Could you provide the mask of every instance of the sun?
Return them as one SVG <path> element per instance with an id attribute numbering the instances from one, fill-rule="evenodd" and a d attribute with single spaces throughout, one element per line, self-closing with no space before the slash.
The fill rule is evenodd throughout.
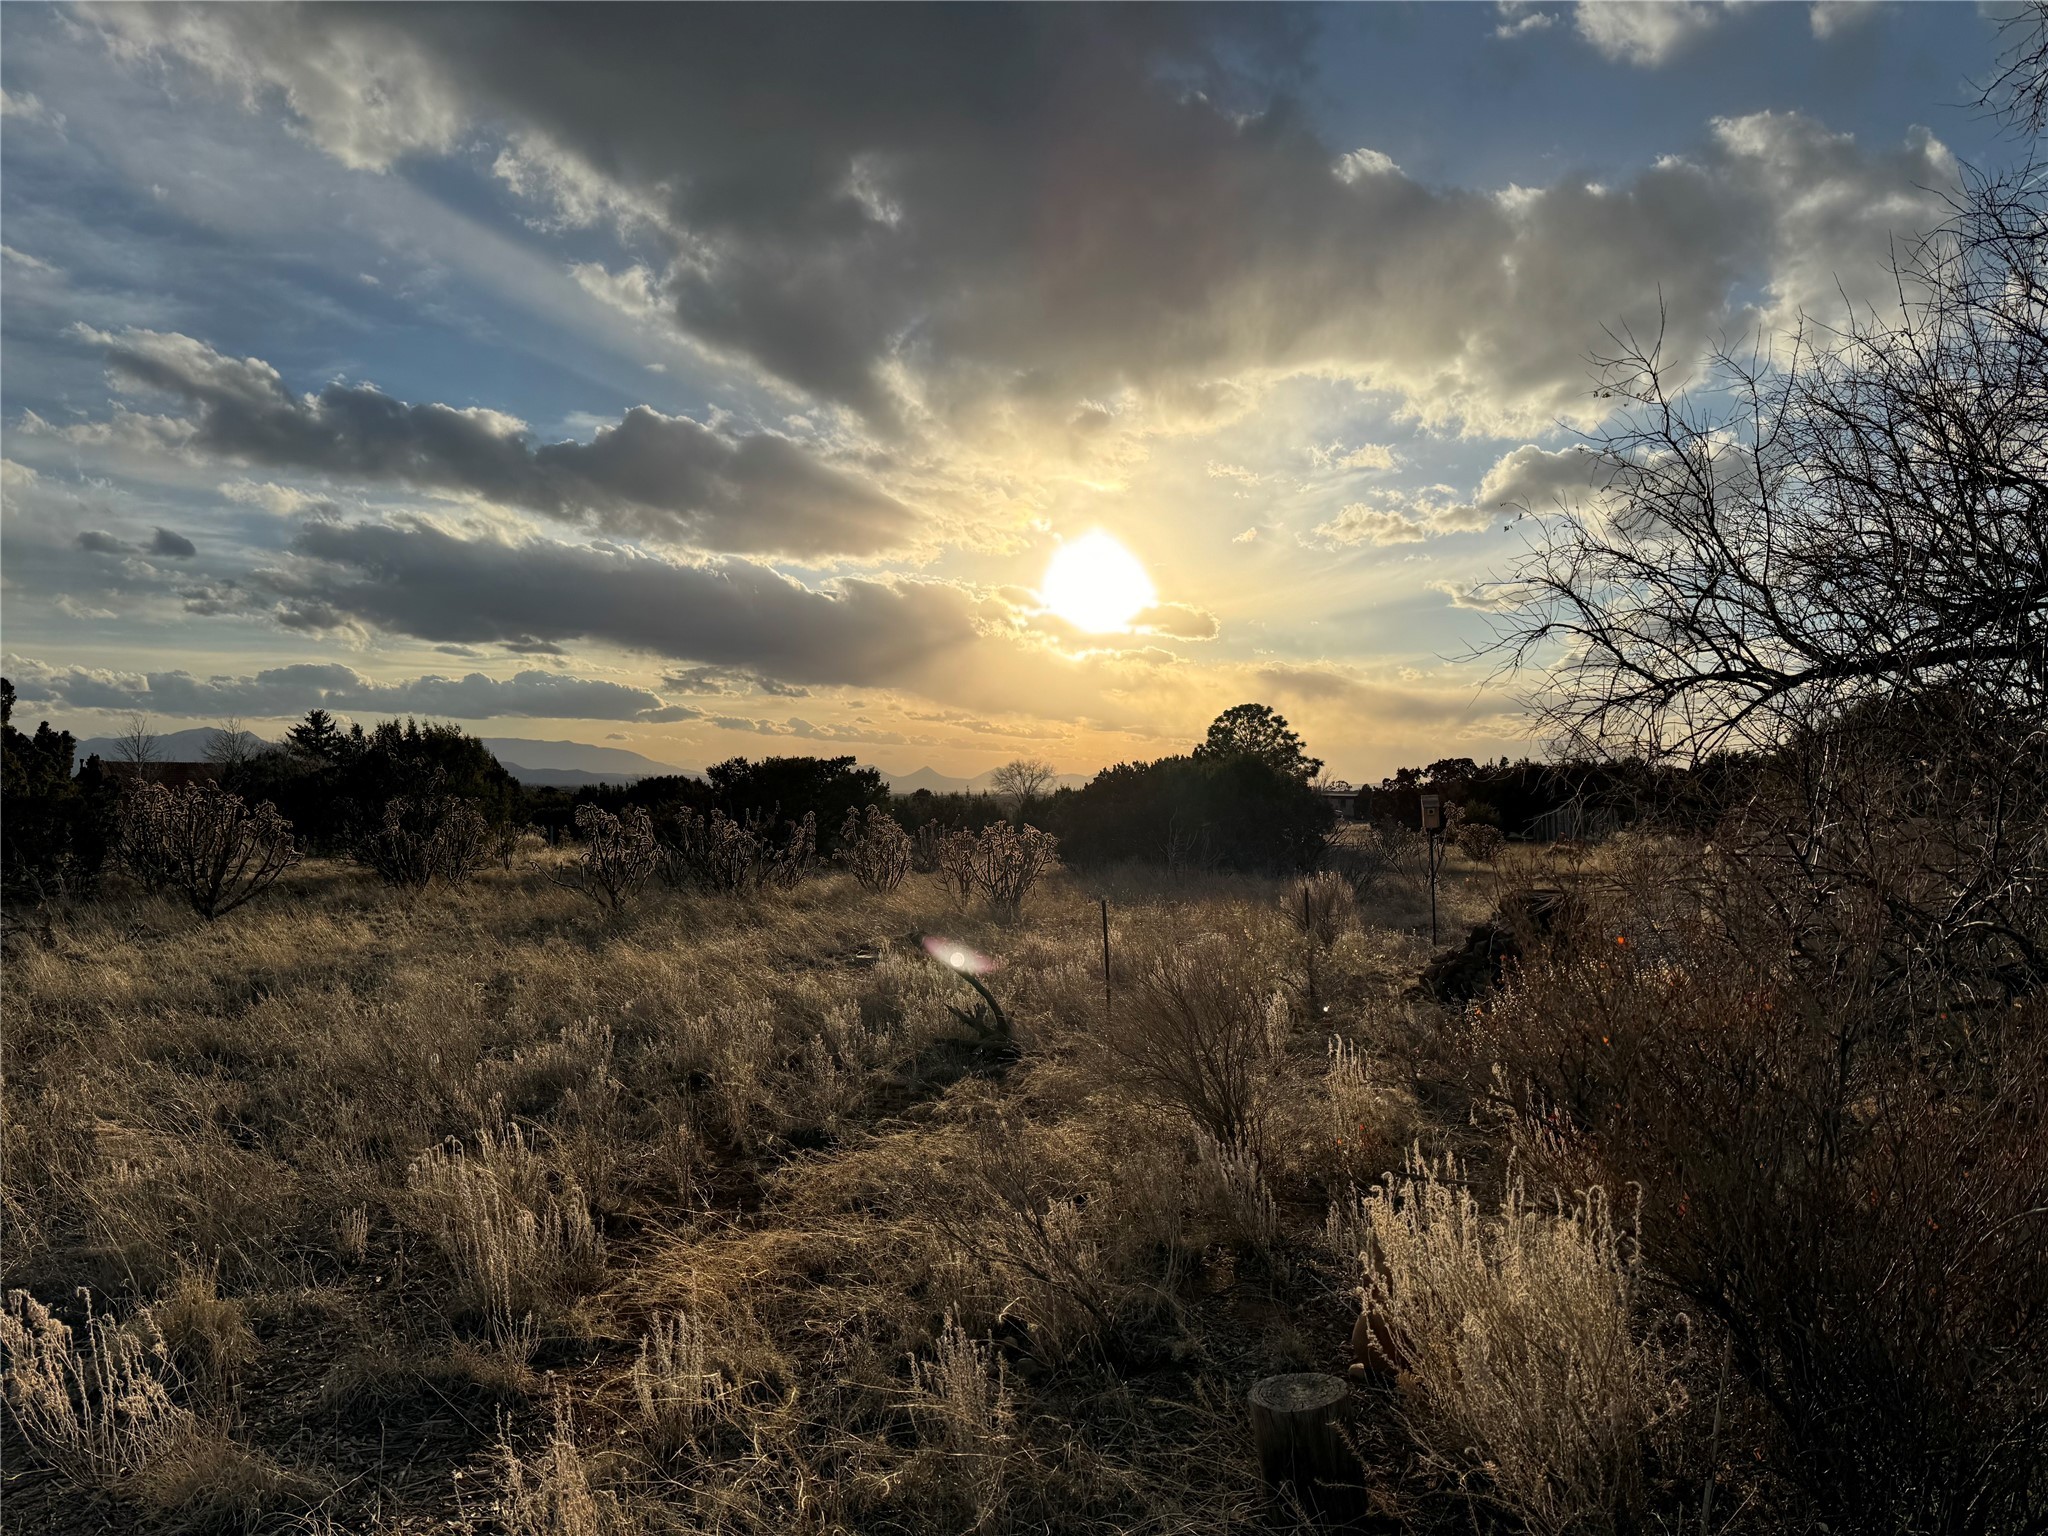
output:
<path id="1" fill-rule="evenodd" d="M 1157 603 L 1157 593 L 1141 562 L 1110 534 L 1096 530 L 1063 545 L 1053 555 L 1041 584 L 1041 595 L 1047 608 L 1084 632 L 1101 633 L 1125 630 L 1139 613 Z"/>

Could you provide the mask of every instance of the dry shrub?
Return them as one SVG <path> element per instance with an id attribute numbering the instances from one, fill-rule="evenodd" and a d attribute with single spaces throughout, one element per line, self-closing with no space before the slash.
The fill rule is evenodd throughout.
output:
<path id="1" fill-rule="evenodd" d="M 290 826 L 269 801 L 250 808 L 240 797 L 208 784 L 175 788 L 140 782 L 127 788 L 121 807 L 121 851 L 128 866 L 149 889 L 174 891 L 208 922 L 232 911 L 259 895 L 300 858 Z"/>
<path id="2" fill-rule="evenodd" d="M 910 871 L 914 850 L 911 837 L 879 806 L 868 806 L 865 811 L 850 809 L 840 832 L 837 858 L 845 864 L 862 888 L 879 894 L 894 891 Z"/>
<path id="3" fill-rule="evenodd" d="M 539 1456 L 523 1459 L 502 1434 L 498 1446 L 504 1489 L 496 1511 L 508 1536 L 626 1536 L 637 1527 L 626 1516 L 615 1494 L 594 1486 L 589 1463 L 577 1442 L 574 1425 L 566 1407 L 558 1399 L 553 1429 Z"/>
<path id="4" fill-rule="evenodd" d="M 1031 1351 L 1048 1364 L 1112 1347 L 1120 1332 L 1151 1302 L 1119 1262 L 1126 1235 L 1113 1195 L 1079 1168 L 1072 1149 L 1029 1127 L 1000 1119 L 973 1127 L 945 1163 L 899 1193 L 942 1250 L 941 1269 L 951 1271 L 951 1301 L 961 1314 L 992 1324 L 999 1316 L 1012 1316 L 1028 1333 Z"/>
<path id="5" fill-rule="evenodd" d="M 1661 1349 L 1639 1337 L 1635 1315 L 1636 1245 L 1617 1229 L 1605 1194 L 1596 1186 L 1564 1208 L 1548 1211 L 1528 1204 L 1520 1178 L 1511 1175 L 1497 1213 L 1484 1214 L 1452 1163 L 1428 1161 L 1416 1150 L 1404 1176 L 1374 1189 L 1363 1203 L 1363 1304 L 1379 1347 L 1392 1354 L 1408 1390 L 1407 1422 L 1428 1463 L 1544 1532 L 1628 1529 L 1645 1513 L 1645 1457 L 1651 1430 L 1686 1405 Z"/>
<path id="6" fill-rule="evenodd" d="M 955 1528 L 983 1531 L 1002 1523 L 1007 1495 L 1006 1476 L 1015 1412 L 1003 1364 L 993 1350 L 976 1342 L 949 1311 L 930 1359 L 911 1359 L 912 1414 L 933 1428 L 938 1445 L 944 1450 L 945 1483 L 958 1498 L 966 1524 Z"/>
<path id="7" fill-rule="evenodd" d="M 1356 919 L 1356 900 L 1350 885 L 1335 873 L 1328 871 L 1309 876 L 1283 904 L 1289 920 L 1302 933 L 1314 950 L 1328 950 Z"/>
<path id="8" fill-rule="evenodd" d="M 1280 1260 L 1281 1228 L 1279 1211 L 1253 1152 L 1239 1143 L 1219 1141 L 1204 1131 L 1195 1131 L 1195 1168 L 1198 1188 L 1211 1215 L 1222 1225 L 1236 1249 L 1259 1260 L 1269 1270 L 1277 1270 Z"/>
<path id="9" fill-rule="evenodd" d="M 1118 986 L 1115 1003 L 1095 1042 L 1095 1054 L 1105 1078 L 1140 1102 L 1179 1111 L 1218 1142 L 1255 1147 L 1263 1090 L 1278 1053 L 1281 1020 L 1276 1019 L 1270 975 L 1242 946 L 1214 935 L 1189 942 L 1152 945 L 1138 955 L 1132 977 Z"/>
<path id="10" fill-rule="evenodd" d="M 5 1396 L 10 1418 L 28 1446 L 77 1482 L 103 1488 L 120 1488 L 157 1461 L 176 1453 L 198 1428 L 192 1413 L 175 1402 L 165 1379 L 170 1371 L 169 1351 L 145 1311 L 128 1329 L 92 1307 L 89 1292 L 79 1292 L 86 1313 L 83 1346 L 70 1328 L 25 1291 L 10 1291 L 0 1321 L 0 1342 L 6 1356 Z"/>
<path id="11" fill-rule="evenodd" d="M 772 818 L 752 813 L 739 822 L 714 809 L 708 815 L 686 808 L 679 811 L 668 825 L 661 863 L 664 878 L 673 885 L 728 896 L 748 895 L 764 889 L 787 889 L 808 875 L 816 860 L 816 822 L 811 812 L 798 821 L 784 823 L 780 836 L 774 832 Z"/>
<path id="12" fill-rule="evenodd" d="M 658 1459 L 667 1460 L 691 1445 L 722 1415 L 728 1392 L 722 1377 L 710 1364 L 702 1322 L 686 1312 L 656 1315 L 642 1341 L 631 1375 L 641 1438 Z"/>
<path id="13" fill-rule="evenodd" d="M 1718 877 L 1705 884 L 1714 912 L 1686 908 L 1684 882 L 1621 891 L 1589 920 L 1607 930 L 1594 949 L 1540 952 L 1477 1022 L 1472 1060 L 1503 1065 L 1497 1094 L 1529 1142 L 1575 1174 L 1643 1189 L 1643 1237 L 1656 1267 L 1729 1330 L 1736 1364 L 1781 1420 L 1796 1454 L 1791 1469 L 1835 1516 L 1903 1530 L 1969 1532 L 2022 1526 L 2044 1495 L 2039 1448 L 2048 1432 L 2048 1103 L 2048 1009 L 2037 995 L 2018 1004 L 1937 1001 L 1904 1028 L 1895 1021 L 1911 978 L 1877 965 L 1870 945 L 1827 946 L 1810 958 L 1767 937 L 1784 918 L 1777 904 L 1750 919 L 1736 886 Z"/>
<path id="14" fill-rule="evenodd" d="M 188 1270 L 180 1274 L 166 1293 L 146 1309 L 150 1320 L 161 1336 L 170 1360 L 184 1380 L 207 1397 L 221 1403 L 230 1400 L 242 1371 L 256 1359 L 259 1348 L 243 1302 L 221 1297 L 214 1274 Z"/>
<path id="15" fill-rule="evenodd" d="M 548 1164 L 514 1126 L 500 1134 L 480 1129 L 473 1153 L 452 1140 L 419 1156 L 407 1170 L 408 1210 L 412 1221 L 436 1242 L 450 1266 L 461 1306 L 486 1318 L 499 1341 L 514 1340 L 546 1310 L 571 1293 L 595 1283 L 601 1272 L 604 1246 L 581 1188 L 563 1179 L 558 1190 Z"/>
<path id="16" fill-rule="evenodd" d="M 629 806 L 618 816 L 588 804 L 575 811 L 575 824 L 584 841 L 580 858 L 573 866 L 567 883 L 611 914 L 619 914 L 655 869 L 659 852 L 649 814 L 638 806 Z"/>
<path id="17" fill-rule="evenodd" d="M 470 801 L 456 796 L 396 797 L 385 806 L 379 827 L 358 841 L 355 857 L 391 886 L 417 892 L 437 878 L 448 884 L 467 884 L 492 850 L 493 834 L 486 820 Z"/>
<path id="18" fill-rule="evenodd" d="M 1499 828 L 1482 823 L 1466 823 L 1457 828 L 1456 846 L 1477 862 L 1491 864 L 1498 858 L 1506 845 L 1506 838 Z"/>
<path id="19" fill-rule="evenodd" d="M 1050 834 L 1029 825 L 1018 828 L 1000 821 L 973 831 L 957 830 L 945 834 L 939 849 L 940 869 L 963 902 L 979 894 L 1001 915 L 1015 917 L 1029 891 L 1057 865 L 1058 840 Z"/>

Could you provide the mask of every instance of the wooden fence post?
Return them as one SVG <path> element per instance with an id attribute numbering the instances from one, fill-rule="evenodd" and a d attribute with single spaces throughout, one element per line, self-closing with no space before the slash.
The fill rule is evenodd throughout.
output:
<path id="1" fill-rule="evenodd" d="M 1361 1474 L 1357 1459 L 1340 1428 L 1348 1407 L 1349 1392 L 1343 1378 L 1319 1373 L 1296 1373 L 1263 1378 L 1251 1388 L 1249 1399 L 1252 1434 L 1264 1479 L 1274 1489 L 1291 1482 L 1298 1497 L 1311 1508 L 1328 1513 L 1342 1513 L 1354 1501 Z"/>

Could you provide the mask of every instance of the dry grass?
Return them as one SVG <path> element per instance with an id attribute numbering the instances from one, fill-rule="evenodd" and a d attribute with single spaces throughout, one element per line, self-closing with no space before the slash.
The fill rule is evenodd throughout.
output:
<path id="1" fill-rule="evenodd" d="M 24 1300 L 12 1316 L 10 1392 L 41 1394 L 9 1413 L 10 1511 L 22 1527 L 76 1532 L 151 1521 L 283 1530 L 1212 1532 L 1272 1519 L 1244 1436 L 1242 1391 L 1263 1373 L 1342 1366 L 1351 1318 L 1342 1276 L 1311 1243 L 1327 1206 L 1416 1129 L 1404 987 L 1423 951 L 1372 905 L 1318 944 L 1320 1018 L 1306 1017 L 1288 883 L 1115 871 L 1085 886 L 1055 873 L 1022 904 L 962 908 L 933 873 L 873 891 L 840 874 L 736 898 L 645 883 L 616 911 L 556 882 L 569 860 L 551 852 L 406 896 L 356 866 L 311 862 L 220 923 L 146 897 L 55 912 L 47 938 L 8 938 L 5 1258 L 11 1282 L 49 1304 L 93 1288 L 66 1356 Z M 936 931 L 1001 961 L 985 979 L 1016 1026 L 1014 1054 L 965 1035 L 955 1011 L 972 997 L 914 941 Z M 1110 895 L 1114 975 L 1105 1025 L 1097 894 Z M 54 1379 L 79 1427 L 56 1428 Z"/>

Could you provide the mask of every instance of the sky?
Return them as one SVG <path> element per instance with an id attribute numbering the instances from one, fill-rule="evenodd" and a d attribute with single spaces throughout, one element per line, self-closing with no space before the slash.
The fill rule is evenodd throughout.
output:
<path id="1" fill-rule="evenodd" d="M 890 769 L 972 774 L 1023 755 L 1073 773 L 1184 750 L 1226 706 L 1257 699 L 1286 713 L 1333 776 L 1365 781 L 1437 757 L 1540 753 L 1487 646 L 1528 517 L 1587 492 L 1586 442 L 1608 412 L 1592 364 L 1614 334 L 1661 335 L 1674 362 L 1884 302 L 1889 253 L 1940 220 L 1943 189 L 2007 151 L 1971 99 L 1995 52 L 1996 10 L 1960 4 L 1367 5 L 1350 7 L 48 6 L 0 6 L 0 642 L 25 715 L 103 735 L 140 710 L 162 731 L 234 718 L 266 735 L 315 705 L 352 719 L 430 715 L 491 735 L 618 745 L 689 768 L 738 754 L 847 753 Z M 1045 573 L 1062 548 L 1092 595 L 1077 606 Z"/>

